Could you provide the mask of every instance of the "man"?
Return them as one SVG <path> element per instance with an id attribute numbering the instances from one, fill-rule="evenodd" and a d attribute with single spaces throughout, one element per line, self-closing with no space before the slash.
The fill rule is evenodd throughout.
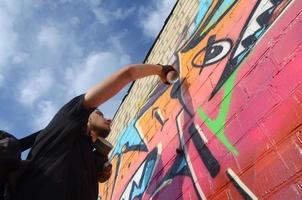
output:
<path id="1" fill-rule="evenodd" d="M 94 150 L 93 144 L 98 137 L 107 137 L 110 131 L 111 120 L 104 118 L 103 114 L 96 108 L 103 103 L 112 97 L 130 82 L 143 77 L 151 75 L 158 75 L 163 82 L 167 82 L 168 73 L 171 72 L 175 73 L 175 70 L 170 66 L 146 64 L 129 65 L 123 68 L 89 90 L 84 94 L 76 97 L 63 106 L 54 117 L 44 130 L 39 133 L 28 157 L 31 160 L 30 165 L 19 180 L 14 197 L 15 200 L 96 200 L 98 195 L 98 182 L 99 178 L 106 179 L 110 178 L 111 170 L 107 170 L 99 169 L 98 165 L 99 157 Z"/>

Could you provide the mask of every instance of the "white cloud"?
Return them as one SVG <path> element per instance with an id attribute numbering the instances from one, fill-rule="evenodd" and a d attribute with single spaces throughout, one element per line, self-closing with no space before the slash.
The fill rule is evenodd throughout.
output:
<path id="1" fill-rule="evenodd" d="M 67 96 L 72 97 L 79 94 L 84 93 L 90 88 L 98 83 L 102 81 L 123 66 L 128 65 L 131 61 L 129 55 L 125 54 L 123 47 L 120 42 L 120 37 L 109 37 L 109 41 L 111 49 L 107 51 L 92 53 L 85 58 L 81 63 L 72 67 L 67 68 L 65 72 L 66 90 Z M 124 90 L 104 104 L 101 108 L 106 117 L 112 117 L 117 109 L 125 91 Z"/>
<path id="2" fill-rule="evenodd" d="M 106 46 L 106 50 L 100 50 L 102 45 L 91 45 L 91 40 L 98 36 L 95 27 L 91 28 L 84 20 L 88 19 L 99 28 L 99 23 L 112 25 L 111 23 L 116 20 L 123 20 L 132 15 L 135 11 L 134 7 L 124 9 L 118 8 L 114 9 L 107 9 L 102 0 L 90 0 L 88 11 L 86 5 L 80 10 L 75 9 L 76 13 L 61 13 L 61 9 L 57 9 L 54 15 L 55 5 L 49 9 L 50 1 L 32 0 L 21 1 L 19 0 L 0 0 L 0 87 L 6 84 L 10 87 L 3 87 L 6 91 L 16 89 L 12 93 L 21 106 L 19 110 L 26 110 L 28 116 L 34 116 L 34 120 L 23 122 L 29 124 L 36 129 L 47 125 L 53 115 L 57 110 L 56 105 L 60 105 L 74 96 L 83 92 L 87 91 L 90 87 L 103 80 L 122 66 L 130 63 L 130 57 L 125 53 L 122 43 L 119 41 L 128 37 L 124 36 L 116 37 L 120 32 L 112 34 L 115 36 L 103 38 L 98 37 L 98 41 L 110 40 L 105 42 Z M 117 108 L 122 96 L 111 100 L 112 104 L 109 103 L 105 108 L 110 113 L 114 114 L 114 108 Z M 91 14 L 95 13 L 95 19 L 87 18 L 87 11 Z M 61 0 L 62 3 L 75 3 L 71 0 Z M 39 18 L 41 12 L 45 12 L 46 18 Z M 22 127 L 21 123 L 17 125 L 12 123 L 13 126 Z M 57 3 L 58 6 L 70 6 Z M 89 0 L 81 0 L 80 5 L 84 2 Z M 60 18 L 60 16 L 67 16 L 66 19 Z M 31 22 L 30 26 L 26 25 Z"/>
<path id="3" fill-rule="evenodd" d="M 121 20 L 125 19 L 131 15 L 135 10 L 134 6 L 127 9 L 123 8 L 124 9 L 118 8 L 114 10 L 108 10 L 108 8 L 106 8 L 102 7 L 101 2 L 100 0 L 90 0 L 89 3 L 91 10 L 94 14 L 96 18 L 101 25 L 107 25 L 113 21 L 117 20 Z"/>
<path id="4" fill-rule="evenodd" d="M 51 25 L 47 26 L 42 26 L 41 29 L 40 33 L 38 35 L 38 41 L 41 46 L 44 46 L 48 48 L 49 50 L 54 51 L 58 49 L 63 42 L 61 36 L 61 34 L 57 28 Z"/>
<path id="5" fill-rule="evenodd" d="M 37 0 L 29 0 L 25 1 L 15 0 L 1 0 L 0 3 L 0 68 L 4 65 L 6 65 L 14 54 L 17 44 L 19 37 L 18 33 L 15 31 L 15 27 L 14 27 L 16 23 L 19 19 L 19 17 L 22 13 L 24 17 L 31 14 L 30 13 L 32 8 L 33 7 L 38 5 L 36 1 Z"/>
<path id="6" fill-rule="evenodd" d="M 92 11 L 100 24 L 105 25 L 107 25 L 108 24 L 110 19 L 109 18 L 108 14 L 101 8 L 94 7 L 90 9 L 92 10 Z"/>
<path id="7" fill-rule="evenodd" d="M 74 29 L 70 27 L 70 25 L 74 27 L 78 25 L 80 21 L 76 16 L 72 18 L 61 22 L 50 19 L 47 20 L 47 23 L 43 24 L 39 29 L 39 31 L 36 36 L 36 43 L 33 47 L 32 51 L 35 55 L 30 55 L 35 58 L 42 63 L 47 63 L 47 66 L 58 67 L 66 66 L 67 62 L 71 60 L 77 59 L 82 57 L 84 52 L 84 46 L 79 45 L 77 37 L 77 33 Z"/>
<path id="8" fill-rule="evenodd" d="M 51 71 L 46 69 L 42 69 L 38 71 L 31 74 L 27 79 L 23 80 L 19 86 L 18 96 L 20 97 L 19 100 L 22 104 L 27 105 L 31 105 L 36 102 L 39 98 L 43 96 L 43 94 L 47 93 L 51 87 L 54 81 L 53 80 Z"/>
<path id="9" fill-rule="evenodd" d="M 15 64 L 19 64 L 24 62 L 30 55 L 28 53 L 22 52 L 16 52 L 12 59 L 12 63 Z"/>
<path id="10" fill-rule="evenodd" d="M 18 48 L 20 38 L 18 34 L 15 29 L 15 25 L 17 24 L 20 19 L 20 15 L 23 14 L 23 18 L 30 14 L 32 6 L 37 6 L 35 0 L 22 1 L 16 0 L 1 0 L 0 3 L 0 75 L 1 73 L 0 82 L 0 88 L 1 86 L 1 81 L 3 82 L 6 76 L 7 71 L 13 69 L 8 66 L 12 63 L 16 64 L 21 62 L 21 57 L 16 57 L 16 52 Z"/>
<path id="11" fill-rule="evenodd" d="M 116 19 L 117 19 L 121 20 L 126 18 L 132 14 L 135 10 L 135 8 L 134 7 L 130 7 L 132 8 L 124 9 L 119 8 L 117 9 L 113 12 L 112 11 L 112 16 Z"/>
<path id="12" fill-rule="evenodd" d="M 163 26 L 164 24 L 165 19 L 167 18 L 176 2 L 176 0 L 157 0 L 156 3 L 155 9 L 149 9 L 144 7 L 140 9 L 140 19 L 141 17 L 140 25 L 141 29 L 142 27 L 143 32 L 147 37 L 151 37 L 152 38 L 156 37 Z"/>
<path id="13" fill-rule="evenodd" d="M 15 17 L 14 13 L 12 9 L 9 9 L 10 5 L 7 1 L 5 1 L 0 3 L 0 67 L 7 64 L 15 49 L 18 36 L 14 29 L 13 25 L 15 20 L 14 17 Z"/>
<path id="14" fill-rule="evenodd" d="M 130 60 L 129 56 L 125 55 L 121 55 L 115 52 L 98 52 L 100 53 L 95 53 L 88 56 L 83 63 L 78 66 L 73 67 L 66 70 L 66 79 L 70 84 L 69 88 L 71 89 L 72 94 L 79 94 L 87 91 L 91 87 L 104 79 L 115 71 L 120 67 L 124 65 L 129 64 Z"/>
<path id="15" fill-rule="evenodd" d="M 57 111 L 58 108 L 51 102 L 50 101 L 42 100 L 37 104 L 37 108 L 38 110 L 36 114 L 35 115 L 33 126 L 34 129 L 37 130 L 44 128 L 50 121 Z"/>

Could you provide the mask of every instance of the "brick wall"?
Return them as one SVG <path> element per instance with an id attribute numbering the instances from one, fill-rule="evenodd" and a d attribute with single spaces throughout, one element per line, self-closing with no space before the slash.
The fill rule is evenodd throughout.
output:
<path id="1" fill-rule="evenodd" d="M 162 85 L 155 76 L 136 81 L 115 117 L 116 124 L 110 139 L 116 146 L 110 155 L 113 165 L 113 174 L 108 182 L 100 185 L 100 196 L 104 199 L 258 199 L 302 199 L 302 71 L 302 2 L 298 0 L 226 0 L 222 1 L 208 0 L 179 0 L 169 19 L 146 59 L 146 63 L 169 63 L 174 65 L 180 73 L 180 80 L 172 86 Z"/>
<path id="2" fill-rule="evenodd" d="M 194 20 L 198 12 L 199 6 L 199 0 L 178 0 L 174 8 L 170 14 L 169 18 L 170 20 L 166 21 L 161 33 L 156 40 L 149 54 L 146 58 L 145 63 L 150 63 L 155 64 L 159 63 L 168 64 L 172 64 L 175 59 L 175 54 L 180 45 L 181 42 L 185 42 L 184 38 L 181 38 L 181 33 L 187 34 L 186 37 L 188 37 L 188 31 L 189 26 L 194 27 Z M 147 100 L 151 93 L 159 83 L 159 78 L 155 76 L 144 78 L 136 81 L 133 85 L 130 92 L 125 100 L 124 100 L 115 116 L 114 120 L 119 123 L 114 123 L 112 128 L 112 132 L 108 140 L 115 144 L 122 130 L 126 128 L 130 121 L 136 115 L 143 105 Z"/>

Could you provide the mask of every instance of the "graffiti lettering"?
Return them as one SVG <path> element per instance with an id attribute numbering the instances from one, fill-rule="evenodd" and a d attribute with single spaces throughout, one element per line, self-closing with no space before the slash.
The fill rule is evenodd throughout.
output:
<path id="1" fill-rule="evenodd" d="M 254 1 L 234 0 L 199 0 L 200 8 L 194 23 L 186 25 L 187 29 L 194 26 L 194 32 L 189 34 L 189 30 L 183 30 L 176 49 L 174 63 L 181 77 L 172 87 L 162 84 L 158 86 L 135 118 L 122 133 L 118 139 L 118 143 L 112 153 L 111 160 L 113 164 L 113 176 L 108 183 L 100 187 L 101 195 L 105 200 L 121 199 L 126 200 L 131 199 L 213 199 L 217 197 L 221 199 L 240 195 L 245 199 L 256 199 L 264 196 L 255 185 L 248 176 L 255 172 L 250 170 L 259 170 L 253 164 L 263 158 L 255 151 L 255 159 L 250 153 L 248 157 L 241 156 L 251 148 L 244 149 L 246 132 L 241 131 L 241 121 L 231 121 L 239 116 L 241 107 L 233 106 L 243 97 L 236 91 L 240 69 L 249 70 L 249 66 L 244 64 L 243 60 L 251 53 L 257 42 L 261 42 L 261 37 L 276 20 L 280 13 L 284 11 L 292 0 L 258 0 Z M 279 182 L 267 190 L 273 190 L 284 183 Z M 124 170 L 132 171 L 126 176 Z M 261 142 L 260 135 L 255 142 Z M 235 173 L 238 169 L 240 175 Z"/>
<path id="2" fill-rule="evenodd" d="M 141 199 L 142 196 L 147 187 L 150 180 L 152 176 L 154 169 L 155 168 L 158 156 L 161 152 L 161 147 L 159 144 L 158 148 L 156 148 L 152 151 L 150 153 L 146 158 L 146 159 L 141 165 L 133 176 L 130 180 L 124 191 L 121 196 L 120 200 L 126 200 Z"/>
<path id="3" fill-rule="evenodd" d="M 175 160 L 170 169 L 162 180 L 157 184 L 157 188 L 156 189 L 151 196 L 151 200 L 152 199 L 167 186 L 172 183 L 174 178 L 177 176 L 191 176 L 189 171 L 188 166 L 184 157 L 182 154 L 177 154 Z"/>
<path id="4" fill-rule="evenodd" d="M 229 39 L 223 39 L 215 41 L 215 36 L 211 36 L 209 39 L 206 47 L 200 51 L 193 57 L 192 62 L 192 66 L 197 67 L 205 67 L 213 64 L 217 62 L 218 62 L 226 57 L 230 51 L 232 47 L 232 41 Z"/>
<path id="5" fill-rule="evenodd" d="M 119 143 L 120 144 L 116 145 L 112 153 L 111 152 L 111 156 L 110 160 L 116 160 L 115 168 L 116 173 L 114 174 L 114 178 L 112 186 L 112 189 L 111 194 L 114 191 L 116 183 L 118 179 L 119 172 L 121 167 L 123 154 L 125 154 L 132 151 L 148 151 L 147 147 L 145 143 L 141 137 L 135 125 L 136 120 L 133 120 L 121 135 L 119 139 L 118 138 Z"/>
<path id="6" fill-rule="evenodd" d="M 182 117 L 184 113 L 182 109 L 179 114 L 178 114 L 176 118 L 176 122 L 178 133 L 180 139 L 180 143 L 181 147 L 183 150 L 186 161 L 190 170 L 192 180 L 194 184 L 194 187 L 198 195 L 199 199 L 206 199 L 205 195 L 198 181 L 197 180 L 197 176 L 195 170 L 192 165 L 191 160 L 191 158 L 187 149 L 184 138 L 183 126 L 181 122 L 181 117 Z"/>
<path id="7" fill-rule="evenodd" d="M 215 96 L 215 95 L 230 76 L 237 69 L 239 65 L 251 50 L 261 36 L 267 29 L 272 22 L 270 20 L 273 15 L 274 11 L 277 7 L 283 0 L 262 0 L 257 2 L 257 4 L 244 27 L 236 46 L 231 54 L 231 58 L 228 62 L 217 84 L 211 93 L 209 100 L 210 99 Z"/>
<path id="8" fill-rule="evenodd" d="M 212 177 L 214 178 L 218 174 L 220 169 L 220 165 L 209 149 L 200 135 L 197 130 L 194 124 L 191 124 L 189 130 L 189 132 L 192 137 L 193 142 L 199 154 L 211 176 Z"/>
<path id="9" fill-rule="evenodd" d="M 211 29 L 213 29 L 225 15 L 226 15 L 236 2 L 236 0 L 231 0 L 215 1 L 211 0 L 213 1 L 206 1 L 205 3 L 205 7 L 200 7 L 202 8 L 201 12 L 204 13 L 200 15 L 198 19 L 200 22 L 199 27 L 194 34 L 193 38 L 187 42 L 181 51 L 183 53 L 187 52 L 195 47 L 201 42 Z M 205 18 L 204 20 L 200 20 L 204 15 L 205 17 L 205 13 L 203 8 L 207 8 L 209 4 L 211 5 L 207 11 L 206 12 L 210 12 Z M 202 1 L 201 4 L 203 3 Z"/>
<path id="10" fill-rule="evenodd" d="M 159 108 L 157 107 L 158 108 L 154 108 L 152 114 L 153 112 L 153 115 L 156 119 L 161 125 L 163 127 L 165 123 L 166 123 L 168 119 L 164 119 L 164 118 L 161 113 Z"/>

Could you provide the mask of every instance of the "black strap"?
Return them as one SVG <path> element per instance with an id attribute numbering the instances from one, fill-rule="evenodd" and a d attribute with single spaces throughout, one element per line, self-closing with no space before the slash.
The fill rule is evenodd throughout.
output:
<path id="1" fill-rule="evenodd" d="M 32 147 L 34 143 L 37 136 L 43 129 L 41 130 L 36 132 L 30 135 L 20 139 L 19 140 L 21 148 L 21 152 L 22 152 Z"/>

